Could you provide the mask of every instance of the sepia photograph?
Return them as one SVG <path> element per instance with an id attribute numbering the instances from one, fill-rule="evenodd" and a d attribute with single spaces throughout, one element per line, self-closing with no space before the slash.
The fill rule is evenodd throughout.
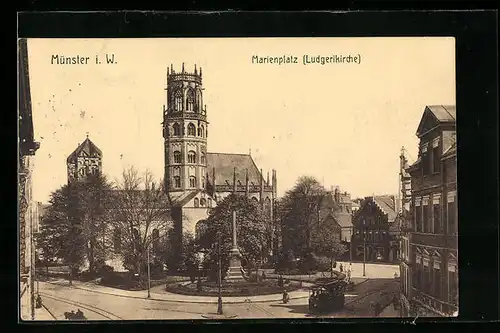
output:
<path id="1" fill-rule="evenodd" d="M 19 319 L 23 321 L 80 321 L 369 318 L 457 317 L 459 312 L 458 234 L 456 128 L 456 86 L 455 39 L 451 37 L 303 37 L 299 38 L 32 38 L 18 40 L 18 113 Z"/>

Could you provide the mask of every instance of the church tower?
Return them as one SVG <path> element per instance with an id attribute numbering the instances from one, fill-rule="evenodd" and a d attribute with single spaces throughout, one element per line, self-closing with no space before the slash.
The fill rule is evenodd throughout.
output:
<path id="1" fill-rule="evenodd" d="M 67 161 L 68 183 L 79 182 L 83 182 L 87 180 L 89 175 L 97 175 L 102 173 L 102 152 L 87 136 L 86 140 L 82 143 L 68 156 Z"/>
<path id="2" fill-rule="evenodd" d="M 202 70 L 194 67 L 194 73 L 186 72 L 183 64 L 180 72 L 176 72 L 173 67 L 167 68 L 167 84 L 165 90 L 165 101 L 163 109 L 163 130 L 165 158 L 165 186 L 171 199 L 175 199 L 189 192 L 206 189 L 207 178 L 207 121 L 206 108 L 203 104 Z"/>

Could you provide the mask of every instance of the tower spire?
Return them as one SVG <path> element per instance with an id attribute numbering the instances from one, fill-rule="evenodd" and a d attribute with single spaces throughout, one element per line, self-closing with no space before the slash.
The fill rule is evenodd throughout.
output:
<path id="1" fill-rule="evenodd" d="M 184 73 L 185 72 L 184 63 L 182 63 L 182 73 Z"/>
<path id="2" fill-rule="evenodd" d="M 196 76 L 197 72 L 197 68 L 195 63 L 194 65 L 194 73 Z"/>

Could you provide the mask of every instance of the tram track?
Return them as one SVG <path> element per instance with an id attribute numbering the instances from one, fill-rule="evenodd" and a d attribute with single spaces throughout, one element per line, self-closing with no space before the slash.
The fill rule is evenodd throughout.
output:
<path id="1" fill-rule="evenodd" d="M 86 304 L 72 300 L 67 299 L 59 296 L 51 295 L 43 292 L 39 292 L 42 296 L 55 301 L 58 302 L 64 303 L 78 307 L 94 313 L 109 320 L 125 320 L 125 319 L 115 314 L 103 309 L 87 304 Z M 55 317 L 50 310 L 49 312 L 53 318 Z"/>
<path id="2" fill-rule="evenodd" d="M 273 313 L 270 311 L 266 309 L 261 306 L 260 306 L 253 302 L 249 299 L 248 299 L 244 302 L 257 309 L 265 313 L 274 318 L 278 317 Z"/>

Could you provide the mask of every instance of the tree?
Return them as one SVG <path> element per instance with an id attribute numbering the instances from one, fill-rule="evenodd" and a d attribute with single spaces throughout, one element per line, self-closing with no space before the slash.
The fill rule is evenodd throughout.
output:
<path id="1" fill-rule="evenodd" d="M 315 178 L 307 176 L 303 176 L 298 178 L 296 185 L 291 190 L 287 191 L 283 197 L 279 213 L 282 221 L 283 245 L 286 251 L 290 249 L 296 254 L 305 254 L 310 246 L 311 236 L 311 225 L 313 220 L 317 218 L 317 213 L 321 198 L 327 193 L 324 188 Z"/>
<path id="2" fill-rule="evenodd" d="M 316 254 L 322 255 L 328 257 L 330 260 L 330 267 L 332 266 L 333 262 L 337 260 L 337 258 L 343 255 L 348 250 L 346 245 L 342 244 L 339 234 L 338 226 L 330 220 L 326 220 L 320 222 L 316 224 L 312 231 L 312 238 L 311 242 L 312 248 Z"/>
<path id="3" fill-rule="evenodd" d="M 79 203 L 79 194 L 74 186 L 65 185 L 51 193 L 49 204 L 45 212 L 42 222 L 41 232 L 37 237 L 38 247 L 41 249 L 47 265 L 54 257 L 62 258 L 64 262 L 70 268 L 70 284 L 75 273 L 79 270 L 85 259 L 85 240 L 82 231 L 84 211 Z"/>
<path id="4" fill-rule="evenodd" d="M 146 282 L 146 272 L 142 269 L 147 261 L 147 255 L 150 250 L 154 240 L 153 233 L 165 234 L 170 226 L 170 218 L 168 200 L 164 190 L 162 181 L 156 182 L 150 170 L 140 174 L 134 167 L 123 170 L 122 179 L 116 183 L 116 190 L 112 192 L 112 197 L 107 202 L 107 209 L 110 217 L 109 221 L 113 229 L 120 230 L 125 267 L 134 272 L 138 273 L 141 283 Z"/>
<path id="5" fill-rule="evenodd" d="M 228 265 L 229 253 L 232 247 L 232 221 L 233 211 L 236 211 L 237 242 L 244 262 L 251 266 L 262 260 L 269 251 L 266 235 L 265 217 L 259 204 L 250 199 L 245 196 L 231 194 L 220 202 L 210 213 L 205 224 L 205 229 L 198 239 L 198 243 L 201 249 L 206 251 L 207 264 L 213 272 L 217 267 L 217 262 L 218 240 L 220 236 L 221 252 L 221 261 L 225 271 Z"/>
<path id="6" fill-rule="evenodd" d="M 111 247 L 111 237 L 106 237 L 107 230 L 106 225 L 108 221 L 109 215 L 106 210 L 106 202 L 109 198 L 112 188 L 111 184 L 104 175 L 99 174 L 97 175 L 89 175 L 86 182 L 77 183 L 74 185 L 79 193 L 78 198 L 78 203 L 81 208 L 83 213 L 82 220 L 82 230 L 85 241 L 86 257 L 89 263 L 89 272 L 94 273 L 98 267 L 104 264 L 106 257 L 105 249 Z"/>

